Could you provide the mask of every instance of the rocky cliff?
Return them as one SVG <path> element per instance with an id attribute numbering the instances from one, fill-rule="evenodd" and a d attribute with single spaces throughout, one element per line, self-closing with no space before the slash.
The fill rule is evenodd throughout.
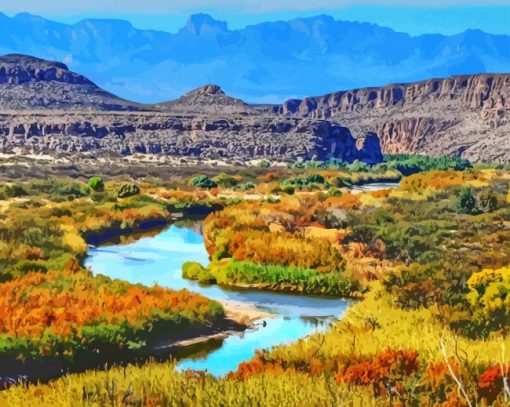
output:
<path id="1" fill-rule="evenodd" d="M 334 121 L 303 117 L 289 117 L 267 113 L 228 96 L 216 85 L 207 85 L 188 93 L 176 101 L 149 106 L 124 101 L 102 90 L 82 76 L 72 72 L 63 64 L 17 55 L 0 57 L 0 153 L 63 154 L 89 153 L 107 155 L 149 154 L 206 159 L 246 160 L 264 158 L 279 161 L 337 158 L 352 162 L 355 158 L 375 163 L 381 160 L 380 144 L 376 135 L 367 135 L 367 142 L 357 143 L 349 130 Z"/>
<path id="2" fill-rule="evenodd" d="M 200 115 L 205 113 L 209 115 L 213 114 L 217 115 L 234 114 L 247 115 L 259 113 L 247 104 L 240 100 L 228 96 L 219 86 L 212 84 L 207 84 L 186 94 L 178 99 L 173 101 L 156 105 L 159 110 L 179 114 L 196 114 Z"/>
<path id="3" fill-rule="evenodd" d="M 356 133 L 375 132 L 380 136 L 384 153 L 419 153 L 433 155 L 449 154 L 458 155 L 476 161 L 506 162 L 510 160 L 510 74 L 481 74 L 479 75 L 465 75 L 406 84 L 395 84 L 383 87 L 351 90 L 338 92 L 319 97 L 312 97 L 301 100 L 290 100 L 282 104 L 268 109 L 271 113 L 294 117 L 316 118 L 339 121 Z"/>
<path id="4" fill-rule="evenodd" d="M 290 100 L 280 105 L 267 107 L 251 106 L 227 95 L 217 85 L 206 85 L 188 93 L 174 101 L 149 106 L 122 100 L 98 87 L 86 78 L 71 71 L 63 64 L 20 55 L 0 56 L 0 146 L 4 152 L 19 151 L 63 153 L 95 151 L 126 155 L 136 153 L 235 159 L 265 158 L 279 160 L 340 158 L 349 161 L 357 159 L 373 163 L 382 161 L 381 149 L 387 153 L 415 153 L 431 155 L 460 155 L 473 161 L 510 162 L 510 74 L 490 74 L 468 75 L 374 88 L 356 89 L 300 100 Z"/>
<path id="5" fill-rule="evenodd" d="M 363 143 L 358 150 L 355 139 L 348 129 L 330 121 L 303 118 L 245 117 L 231 117 L 223 118 L 182 116 L 178 117 L 162 113 L 143 114 L 73 113 L 61 114 L 21 113 L 14 115 L 0 114 L 0 151 L 6 153 L 18 152 L 34 154 L 70 154 L 91 152 L 95 154 L 121 155 L 144 154 L 160 154 L 169 156 L 208 159 L 246 160 L 260 158 L 282 161 L 339 158 L 351 162 L 357 158 L 372 163 L 380 157 L 380 147 L 377 136 L 371 138 L 371 143 Z"/>

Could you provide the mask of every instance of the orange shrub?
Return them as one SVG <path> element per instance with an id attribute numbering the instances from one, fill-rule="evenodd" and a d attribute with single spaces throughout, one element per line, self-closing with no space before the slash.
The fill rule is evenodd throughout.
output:
<path id="1" fill-rule="evenodd" d="M 178 190 L 161 190 L 156 194 L 160 197 L 164 199 L 174 199 L 180 201 L 190 201 L 206 199 L 208 196 L 205 191 L 193 191 L 193 192 Z"/>
<path id="2" fill-rule="evenodd" d="M 258 180 L 261 182 L 268 183 L 266 182 L 271 182 L 278 179 L 279 177 L 277 173 L 273 172 L 269 172 L 269 173 L 258 176 L 257 179 Z"/>
<path id="3" fill-rule="evenodd" d="M 371 385 L 374 387 L 374 392 L 378 394 L 384 393 L 386 384 L 390 384 L 394 386 L 401 383 L 405 377 L 417 372 L 419 368 L 418 355 L 417 351 L 407 350 L 396 350 L 389 348 L 370 359 L 359 362 L 339 371 L 335 377 L 338 383 L 345 383 L 351 385 L 360 385 L 364 386 Z"/>
<path id="4" fill-rule="evenodd" d="M 412 192 L 422 192 L 429 188 L 443 188 L 451 186 L 457 186 L 464 185 L 469 181 L 477 179 L 481 175 L 475 175 L 470 173 L 450 170 L 446 171 L 435 170 L 428 172 L 414 174 L 403 179 L 400 183 L 400 188 Z"/>
<path id="5" fill-rule="evenodd" d="M 325 208 L 340 208 L 348 210 L 358 209 L 362 206 L 359 194 L 352 194 L 348 192 L 344 192 L 341 196 L 335 197 L 328 197 L 324 203 Z"/>
<path id="6" fill-rule="evenodd" d="M 307 236 L 306 225 L 316 225 L 315 214 L 323 204 L 312 196 L 304 196 L 298 198 L 294 197 L 275 204 L 271 203 L 247 202 L 226 208 L 220 212 L 209 215 L 204 225 L 205 244 L 209 254 L 216 260 L 232 257 L 240 261 L 246 260 L 260 264 L 277 264 L 312 269 L 316 269 L 321 272 L 329 272 L 335 270 L 342 270 L 345 263 L 339 248 L 330 236 L 320 236 L 316 233 L 312 236 Z M 352 203 L 358 198 L 345 198 Z"/>
<path id="7" fill-rule="evenodd" d="M 227 378 L 231 380 L 245 380 L 255 375 L 261 374 L 267 372 L 271 372 L 276 374 L 280 374 L 284 372 L 284 370 L 279 364 L 270 362 L 264 360 L 258 355 L 246 362 L 241 362 L 238 367 L 236 371 L 228 374 Z"/>
<path id="8" fill-rule="evenodd" d="M 158 313 L 185 314 L 198 319 L 210 316 L 211 301 L 199 295 L 194 294 L 186 290 L 174 291 L 156 286 L 148 288 L 102 277 L 95 278 L 87 271 L 78 271 L 71 264 L 64 272 L 30 273 L 22 277 L 16 278 L 0 285 L 0 333 L 15 337 L 41 338 L 46 332 L 65 337 L 80 332 L 81 327 L 102 322 L 111 324 L 126 321 L 131 325 L 140 326 L 149 319 L 157 317 Z"/>

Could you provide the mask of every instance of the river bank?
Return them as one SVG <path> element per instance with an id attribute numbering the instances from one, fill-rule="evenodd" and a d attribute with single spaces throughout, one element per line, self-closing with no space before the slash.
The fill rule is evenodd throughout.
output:
<path id="1" fill-rule="evenodd" d="M 233 335 L 242 336 L 246 329 L 254 330 L 267 324 L 266 319 L 275 317 L 275 315 L 259 309 L 253 304 L 247 304 L 239 301 L 226 300 L 220 301 L 225 311 L 225 321 L 230 321 L 232 325 L 226 324 L 217 324 L 208 328 L 207 332 L 199 333 L 187 339 L 181 339 L 163 342 L 154 347 L 153 350 L 156 354 L 160 352 L 185 353 L 187 349 L 200 345 L 204 345 L 211 341 L 222 341 Z"/>
<path id="2" fill-rule="evenodd" d="M 242 335 L 247 329 L 254 330 L 263 325 L 256 322 L 274 317 L 269 313 L 258 309 L 254 305 L 233 301 L 220 301 L 225 311 L 224 317 L 206 325 L 195 325 L 179 332 L 168 332 L 166 336 L 154 338 L 154 344 L 148 347 L 147 351 L 142 354 L 128 349 L 106 352 L 99 357 L 83 360 L 79 363 L 69 360 L 63 356 L 51 356 L 21 361 L 13 357 L 0 357 L 0 366 L 8 367 L 8 371 L 0 367 L 0 389 L 21 383 L 47 382 L 64 374 L 77 373 L 92 369 L 101 370 L 112 364 L 119 365 L 126 365 L 130 363 L 141 364 L 150 359 L 162 361 L 174 358 L 179 354 L 185 354 L 191 348 L 213 341 L 220 342 L 232 335 Z"/>
<path id="3" fill-rule="evenodd" d="M 237 310 L 227 311 L 235 320 L 216 321 L 213 327 L 193 328 L 186 337 L 177 335 L 167 340 L 172 349 L 181 349 L 212 340 L 230 340 L 229 333 L 250 331 L 248 337 L 257 338 L 242 351 L 243 355 L 226 363 L 213 366 L 213 370 L 223 373 L 225 369 L 234 369 L 237 363 L 250 358 L 257 348 L 273 346 L 300 338 L 312 332 L 321 324 L 309 321 L 330 321 L 341 316 L 347 307 L 347 302 L 336 298 L 310 297 L 299 292 L 285 294 L 233 287 L 201 287 L 196 283 L 182 282 L 181 269 L 183 262 L 194 259 L 199 252 L 204 264 L 208 262 L 208 255 L 205 250 L 203 239 L 196 227 L 180 228 L 185 240 L 177 243 L 177 249 L 158 266 L 160 270 L 154 271 L 156 257 L 160 256 L 160 236 L 165 234 L 166 225 L 181 213 L 184 219 L 189 215 L 187 205 L 172 215 L 167 202 L 142 195 L 123 200 L 112 201 L 116 191 L 113 185 L 107 185 L 106 190 L 100 194 L 63 201 L 54 197 L 42 207 L 34 200 L 9 205 L 10 213 L 17 219 L 26 216 L 28 226 L 24 229 L 30 229 L 33 215 L 46 221 L 50 226 L 61 225 L 63 234 L 55 233 L 57 246 L 60 251 L 57 256 L 52 252 L 57 261 L 43 253 L 27 254 L 33 257 L 27 265 L 41 270 L 41 277 L 48 270 L 65 268 L 74 264 L 67 278 L 71 279 L 86 272 L 80 265 L 88 265 L 86 258 L 91 252 L 106 254 L 112 247 L 87 247 L 86 243 L 103 245 L 105 239 L 120 244 L 113 249 L 115 253 L 121 246 L 129 249 L 138 242 L 146 242 L 144 235 L 149 232 L 151 241 L 139 254 L 123 253 L 123 249 L 113 255 L 121 255 L 122 263 L 118 269 L 110 269 L 108 261 L 95 264 L 89 269 L 90 277 L 85 278 L 92 291 L 102 287 L 114 290 L 120 283 L 102 280 L 101 275 L 149 286 L 156 284 L 173 289 L 187 288 L 190 292 L 198 292 L 217 301 L 236 299 L 253 305 L 258 311 Z M 117 354 L 101 344 L 96 355 L 90 355 L 88 341 L 85 345 L 81 339 L 63 341 L 65 348 L 60 347 L 60 335 L 37 355 L 38 361 L 28 361 L 35 353 L 27 353 L 18 339 L 11 340 L 4 365 L 10 367 L 2 376 L 29 376 L 29 380 L 44 380 L 74 371 L 99 367 L 105 363 L 126 363 L 153 356 L 143 343 L 145 338 L 138 334 L 141 325 L 133 325 L 126 336 L 124 327 L 114 334 L 105 336 L 106 341 L 117 340 L 122 351 Z M 260 318 L 266 318 L 270 313 L 276 316 L 266 323 L 275 336 L 268 335 L 270 340 L 266 342 L 256 334 L 252 323 Z M 24 185 L 28 197 L 47 185 L 37 184 Z M 68 351 L 73 347 L 85 357 L 86 364 L 76 363 L 74 352 Z M 86 328 L 101 340 L 101 328 L 93 324 Z M 24 358 L 9 360 L 14 352 L 23 352 Z M 198 207 L 200 214 L 215 209 L 206 204 L 207 208 Z M 41 199 L 49 199 L 50 193 L 40 194 Z M 135 274 L 144 274 L 148 278 L 140 280 Z M 47 307 L 52 310 L 50 295 Z M 66 357 L 61 357 L 64 348 L 67 352 Z M 67 261 L 70 253 L 75 259 Z M 70 187 L 65 183 L 58 188 Z M 167 281 L 170 272 L 174 277 Z M 190 212 L 195 212 L 197 208 L 193 206 Z M 73 191 L 78 187 L 72 183 Z"/>

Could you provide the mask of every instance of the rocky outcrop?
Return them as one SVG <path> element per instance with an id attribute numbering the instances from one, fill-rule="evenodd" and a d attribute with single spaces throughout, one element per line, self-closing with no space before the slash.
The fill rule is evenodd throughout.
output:
<path id="1" fill-rule="evenodd" d="M 156 105 L 159 110 L 165 111 L 177 114 L 220 115 L 233 114 L 248 115 L 261 113 L 256 111 L 251 107 L 242 101 L 229 96 L 217 85 L 208 84 L 203 86 L 188 93 L 177 100 Z"/>
<path id="2" fill-rule="evenodd" d="M 374 130 L 380 137 L 383 151 L 387 153 L 419 153 L 433 155 L 461 155 L 474 161 L 485 161 L 505 163 L 510 160 L 510 74 L 482 74 L 478 75 L 465 75 L 406 84 L 395 84 L 384 87 L 359 89 L 338 92 L 319 97 L 313 97 L 302 100 L 289 100 L 281 105 L 270 107 L 269 112 L 281 115 L 323 119 L 339 121 L 359 135 Z"/>
<path id="3" fill-rule="evenodd" d="M 93 85 L 93 83 L 83 76 L 70 71 L 66 65 L 62 63 L 44 60 L 23 55 L 11 54 L 0 57 L 0 84 L 17 85 L 34 82 L 59 82 L 68 84 L 83 85 Z"/>
<path id="4" fill-rule="evenodd" d="M 319 97 L 311 97 L 300 100 L 293 99 L 270 109 L 275 113 L 324 118 L 334 117 L 344 112 L 364 112 L 374 110 L 397 108 L 401 109 L 417 107 L 426 103 L 456 101 L 461 109 L 492 109 L 496 108 L 510 109 L 510 74 L 480 74 L 478 75 L 465 75 L 442 79 L 435 79 L 413 83 L 403 84 L 394 84 L 383 87 L 358 89 L 337 92 Z"/>
<path id="5" fill-rule="evenodd" d="M 35 110 L 39 109 L 68 110 L 135 111 L 150 110 L 149 107 L 123 100 L 105 91 L 83 76 L 73 72 L 64 64 L 23 55 L 12 54 L 0 57 L 0 110 Z"/>
<path id="6" fill-rule="evenodd" d="M 85 114 L 81 113 L 57 115 L 56 114 L 36 114 L 0 115 L 0 151 L 4 153 L 20 152 L 34 154 L 70 154 L 91 152 L 95 154 L 124 156 L 138 153 L 220 160 L 244 160 L 266 158 L 277 161 L 312 160 L 324 160 L 336 158 L 351 162 L 356 159 L 371 160 L 381 155 L 376 136 L 370 136 L 370 142 L 363 143 L 358 151 L 355 139 L 347 128 L 328 121 L 301 118 L 241 117 L 227 119 L 186 117 L 177 117 L 161 113 L 140 115 L 135 113 L 112 114 L 104 113 Z"/>
<path id="7" fill-rule="evenodd" d="M 379 163 L 383 161 L 383 157 L 379 138 L 376 133 L 372 132 L 368 132 L 363 136 L 359 137 L 356 141 L 356 145 L 358 152 L 358 158 L 359 160 L 369 164 L 375 164 Z"/>

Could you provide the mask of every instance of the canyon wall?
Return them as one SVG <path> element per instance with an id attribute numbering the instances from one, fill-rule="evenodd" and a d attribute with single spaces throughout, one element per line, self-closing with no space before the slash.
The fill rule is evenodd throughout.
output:
<path id="1" fill-rule="evenodd" d="M 417 153 L 435 155 L 449 154 L 462 156 L 475 161 L 485 161 L 506 163 L 510 158 L 510 74 L 481 74 L 457 76 L 443 79 L 436 79 L 406 84 L 395 84 L 383 87 L 358 89 L 338 92 L 318 97 L 312 97 L 301 100 L 290 100 L 267 110 L 274 114 L 295 117 L 317 118 L 338 121 L 347 126 L 355 133 L 376 132 L 381 140 L 383 151 L 387 153 Z"/>

